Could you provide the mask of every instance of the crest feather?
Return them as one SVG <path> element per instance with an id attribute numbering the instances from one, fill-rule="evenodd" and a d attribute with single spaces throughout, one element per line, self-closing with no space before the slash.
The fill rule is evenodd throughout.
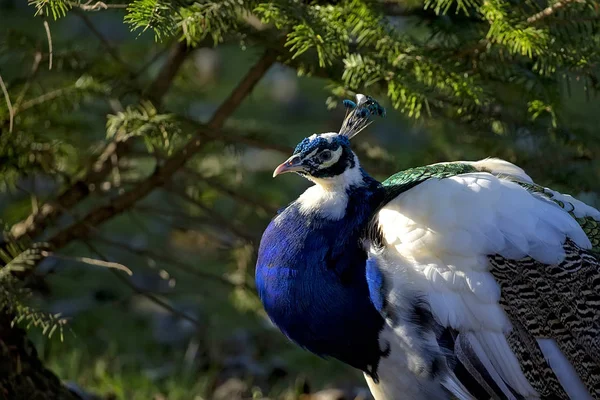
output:
<path id="1" fill-rule="evenodd" d="M 356 94 L 356 102 L 349 100 L 344 100 L 343 103 L 348 111 L 340 129 L 339 134 L 350 139 L 355 136 L 368 126 L 373 121 L 369 120 L 371 116 L 385 116 L 385 110 L 379 103 L 369 96 L 361 94 Z"/>

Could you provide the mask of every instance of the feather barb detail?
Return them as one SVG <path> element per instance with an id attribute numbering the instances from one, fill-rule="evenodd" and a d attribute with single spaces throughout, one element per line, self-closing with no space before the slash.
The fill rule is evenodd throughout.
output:
<path id="1" fill-rule="evenodd" d="M 377 116 L 384 117 L 386 112 L 384 108 L 375 100 L 369 96 L 361 94 L 356 94 L 356 102 L 349 100 L 344 100 L 343 103 L 348 111 L 340 129 L 339 134 L 350 139 L 355 136 L 367 127 L 372 122 L 370 118 L 373 116 Z"/>

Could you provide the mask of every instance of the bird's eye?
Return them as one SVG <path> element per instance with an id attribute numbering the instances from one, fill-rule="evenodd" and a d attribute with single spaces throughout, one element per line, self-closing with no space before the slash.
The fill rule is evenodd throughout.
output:
<path id="1" fill-rule="evenodd" d="M 325 162 L 330 160 L 332 158 L 332 154 L 331 151 L 327 150 L 326 150 L 322 152 L 319 157 L 321 161 L 321 162 Z"/>

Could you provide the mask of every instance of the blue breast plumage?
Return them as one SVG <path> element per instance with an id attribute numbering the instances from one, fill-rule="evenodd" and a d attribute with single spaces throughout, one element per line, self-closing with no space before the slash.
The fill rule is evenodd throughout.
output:
<path id="1" fill-rule="evenodd" d="M 378 182 L 365 175 L 365 185 L 348 189 L 348 201 L 345 214 L 341 219 L 333 220 L 314 214 L 301 214 L 299 205 L 296 201 L 274 218 L 263 235 L 259 250 L 256 273 L 257 289 L 267 312 L 274 323 L 294 342 L 318 355 L 334 357 L 375 376 L 378 361 L 382 353 L 377 337 L 385 322 L 371 301 L 365 273 L 366 253 L 361 245 L 361 239 L 370 220 L 383 198 L 383 190 Z"/>

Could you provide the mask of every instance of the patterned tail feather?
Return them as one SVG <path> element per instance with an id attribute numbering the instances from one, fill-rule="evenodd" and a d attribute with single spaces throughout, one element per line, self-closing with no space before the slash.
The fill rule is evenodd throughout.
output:
<path id="1" fill-rule="evenodd" d="M 558 381 L 555 377 L 549 376 L 549 366 L 544 360 L 538 345 L 531 339 L 538 338 L 553 338 L 569 361 L 593 397 L 600 399 L 600 261 L 593 254 L 581 249 L 568 239 L 564 244 L 566 256 L 563 262 L 557 265 L 544 265 L 528 257 L 521 260 L 508 260 L 498 256 L 489 257 L 493 274 L 501 285 L 502 291 L 502 304 L 516 328 L 508 338 L 513 350 L 522 363 L 523 371 L 532 385 L 542 395 L 552 393 L 559 398 L 567 398 L 563 390 L 562 394 L 553 392 Z"/>

